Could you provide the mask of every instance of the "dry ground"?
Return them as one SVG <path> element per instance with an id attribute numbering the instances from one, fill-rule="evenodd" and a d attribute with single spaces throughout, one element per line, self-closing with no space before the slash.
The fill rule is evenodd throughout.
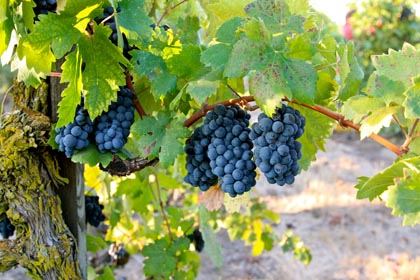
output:
<path id="1" fill-rule="evenodd" d="M 370 140 L 359 141 L 356 133 L 340 133 L 327 142 L 327 152 L 320 152 L 310 169 L 299 176 L 293 186 L 287 187 L 270 186 L 262 179 L 254 191 L 255 195 L 263 196 L 270 208 L 281 215 L 281 224 L 275 228 L 280 236 L 288 225 L 310 248 L 314 259 L 307 267 L 295 260 L 292 255 L 283 253 L 279 247 L 254 258 L 249 249 L 241 241 L 231 242 L 224 231 L 218 234 L 222 245 L 225 262 L 222 270 L 213 267 L 208 257 L 202 252 L 202 265 L 198 279 L 202 280 L 223 279 L 283 279 L 287 280 L 314 279 L 354 279 L 409 280 L 420 279 L 420 244 L 417 240 L 420 232 L 420 227 L 402 227 L 402 218 L 391 216 L 391 211 L 380 202 L 371 203 L 365 200 L 356 200 L 354 187 L 358 176 L 371 176 L 395 159 L 393 154 Z M 118 271 L 119 278 L 129 280 L 144 279 L 141 275 L 142 259 L 139 255 L 132 257 L 125 268 Z M 0 274 L 0 279 L 25 279 L 22 271 L 18 270 L 8 274 Z"/>

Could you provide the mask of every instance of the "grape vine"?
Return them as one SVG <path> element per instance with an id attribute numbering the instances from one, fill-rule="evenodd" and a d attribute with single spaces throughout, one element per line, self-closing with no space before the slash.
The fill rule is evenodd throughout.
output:
<path id="1" fill-rule="evenodd" d="M 114 248 L 112 255 L 115 265 L 125 262 L 125 257 L 140 252 L 144 255 L 144 273 L 151 278 L 191 279 L 198 275 L 199 252 L 209 250 L 214 262 L 220 266 L 221 258 L 214 232 L 227 224 L 258 253 L 273 246 L 280 239 L 269 224 L 279 222 L 278 215 L 271 213 L 263 203 L 246 195 L 258 186 L 258 172 L 271 184 L 295 184 L 296 175 L 309 168 L 338 124 L 359 131 L 361 138 L 371 138 L 396 154 L 396 162 L 370 178 L 360 177 L 356 186 L 358 199 L 383 198 L 396 215 L 402 216 L 405 224 L 420 224 L 419 208 L 413 206 L 420 192 L 413 191 L 419 178 L 420 129 L 418 104 L 420 99 L 418 72 L 420 65 L 420 49 L 405 43 L 401 49 L 372 57 L 372 74 L 364 77 L 353 44 L 335 37 L 326 18 L 313 10 L 307 1 L 271 0 L 237 1 L 148 1 L 139 0 L 99 1 L 15 0 L 0 4 L 0 52 L 2 63 L 11 65 L 19 80 L 28 88 L 44 88 L 46 93 L 25 90 L 16 101 L 31 106 L 25 116 L 47 115 L 56 121 L 48 143 L 76 163 L 85 164 L 86 185 L 100 195 L 104 204 L 99 204 L 98 196 L 85 196 L 87 222 L 95 227 L 103 221 L 110 226 L 106 236 L 89 237 L 90 247 L 99 250 L 107 243 L 128 245 Z M 24 211 L 12 207 L 15 189 L 0 186 L 0 214 L 3 219 L 6 208 L 19 236 L 26 222 L 19 218 Z M 30 145 L 44 160 L 44 165 L 55 166 L 44 153 L 52 153 L 43 141 L 16 142 L 15 149 Z M 395 122 L 405 138 L 390 141 L 381 132 Z M 57 112 L 48 112 L 51 93 L 61 96 Z M 14 171 L 15 162 L 5 162 L 0 167 L 3 178 Z M 3 238 L 13 233 L 4 218 L 1 223 Z M 210 211 L 202 206 L 209 200 L 214 209 L 224 204 L 226 211 Z M 52 81 L 59 81 L 63 91 L 45 89 Z M 250 111 L 260 109 L 256 123 L 251 123 Z M 17 153 L 11 150 L 0 158 L 2 163 Z M 0 241 L 0 256 L 10 244 Z M 7 134 L 4 139 L 24 138 Z M 36 197 L 24 197 L 28 201 L 38 201 Z M 2 121 L 2 128 L 13 124 Z M 19 263 L 10 259 L 8 264 Z"/>

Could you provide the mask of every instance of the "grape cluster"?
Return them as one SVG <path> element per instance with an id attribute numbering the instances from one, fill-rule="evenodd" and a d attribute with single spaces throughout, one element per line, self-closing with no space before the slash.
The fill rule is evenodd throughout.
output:
<path id="1" fill-rule="evenodd" d="M 4 239 L 8 239 L 11 235 L 12 236 L 15 230 L 15 228 L 11 223 L 10 221 L 7 217 L 1 221 L 0 222 L 0 233 Z"/>
<path id="2" fill-rule="evenodd" d="M 208 147 L 210 143 L 210 139 L 202 134 L 202 128 L 198 126 L 194 131 L 193 135 L 187 140 L 185 145 L 186 159 L 186 168 L 188 172 L 184 180 L 186 182 L 194 186 L 198 186 L 200 190 L 204 191 L 208 190 L 211 186 L 216 185 L 218 181 L 218 177 L 212 173 L 210 166 L 210 160 L 207 155 Z"/>
<path id="3" fill-rule="evenodd" d="M 108 253 L 111 259 L 111 261 L 114 265 L 118 265 L 119 266 L 124 265 L 129 261 L 130 255 L 122 244 L 111 244 L 110 249 L 109 247 Z"/>
<path id="4" fill-rule="evenodd" d="M 85 195 L 85 206 L 86 222 L 90 224 L 95 227 L 98 227 L 101 222 L 105 220 L 105 216 L 103 215 L 102 211 L 104 207 L 103 205 L 99 203 L 99 197 L 94 195 L 93 196 L 87 195 Z"/>
<path id="5" fill-rule="evenodd" d="M 293 108 L 283 104 L 281 108 L 277 108 L 275 113 L 271 118 L 263 113 L 258 116 L 258 122 L 252 125 L 252 130 L 249 136 L 252 140 L 255 146 L 254 153 L 254 159 L 257 166 L 265 175 L 268 182 L 272 184 L 276 183 L 281 186 L 285 184 L 292 184 L 296 175 L 298 174 L 300 167 L 297 161 L 302 157 L 301 150 L 302 144 L 295 140 L 303 134 L 306 122 L 304 117 L 298 111 Z"/>
<path id="6" fill-rule="evenodd" d="M 130 128 L 134 120 L 134 108 L 133 99 L 134 93 L 126 87 L 121 87 L 118 93 L 117 102 L 112 102 L 108 109 L 108 111 L 103 113 L 96 121 L 95 134 L 95 141 L 98 149 L 101 153 L 105 153 L 107 151 L 116 152 L 120 151 L 125 144 L 130 133 Z"/>
<path id="7" fill-rule="evenodd" d="M 201 231 L 198 229 L 200 228 L 195 228 L 193 232 L 186 237 L 191 241 L 189 242 L 193 243 L 197 252 L 201 252 L 203 249 L 205 244 Z"/>
<path id="8" fill-rule="evenodd" d="M 77 108 L 76 115 L 74 121 L 66 126 L 56 129 L 57 134 L 55 138 L 55 142 L 59 145 L 59 151 L 65 152 L 66 156 L 70 158 L 73 155 L 74 151 L 78 151 L 81 150 L 89 145 L 89 136 L 92 132 L 94 123 L 90 118 L 86 110 L 85 111 L 82 105 Z"/>
<path id="9" fill-rule="evenodd" d="M 255 178 L 256 174 L 255 170 L 256 166 L 252 160 L 253 155 L 252 150 L 253 146 L 252 142 L 249 138 L 250 129 L 248 128 L 250 115 L 236 105 L 226 107 L 222 105 L 217 105 L 213 111 L 208 112 L 202 126 L 196 129 L 194 134 L 187 142 L 187 169 L 188 173 L 185 182 L 200 186 L 200 189 L 205 190 L 210 186 L 218 182 L 214 177 L 220 178 L 221 189 L 232 197 L 250 190 L 250 188 L 256 184 Z M 192 159 L 196 159 L 198 158 L 195 165 Z"/>
<path id="10" fill-rule="evenodd" d="M 33 9 L 35 14 L 35 20 L 38 20 L 38 15 L 41 14 L 48 14 L 46 13 L 51 12 L 55 13 L 57 8 L 57 1 L 55 0 L 34 0 L 34 1 L 36 5 Z"/>
<path id="11" fill-rule="evenodd" d="M 105 26 L 109 26 L 111 28 L 112 32 L 109 38 L 114 45 L 118 46 L 118 38 L 117 27 L 114 16 L 112 16 L 114 13 L 114 8 L 111 6 L 107 6 L 109 7 L 105 7 L 103 12 L 103 16 L 99 18 L 96 18 L 95 20 L 97 24 L 101 23 L 102 21 L 106 19 L 104 23 Z M 123 44 L 123 54 L 126 58 L 130 60 L 131 58 L 131 54 L 130 56 L 129 51 L 133 49 L 133 47 L 129 46 L 129 44 L 125 34 L 122 34 Z M 117 8 L 117 13 L 120 12 L 120 8 Z"/>

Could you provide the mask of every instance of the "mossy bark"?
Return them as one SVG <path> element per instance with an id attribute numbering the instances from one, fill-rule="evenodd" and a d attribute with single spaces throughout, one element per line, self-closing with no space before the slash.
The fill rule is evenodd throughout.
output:
<path id="1" fill-rule="evenodd" d="M 15 110 L 1 119 L 0 132 L 0 215 L 8 217 L 16 228 L 16 239 L 0 240 L 0 271 L 6 271 L 15 266 L 20 265 L 27 269 L 28 275 L 36 279 L 82 279 L 80 268 L 78 261 L 76 241 L 63 219 L 60 199 L 53 189 L 67 181 L 59 175 L 57 161 L 47 143 L 51 126 L 50 120 L 47 116 L 47 100 L 48 92 L 47 85 L 43 85 L 36 90 L 17 83 L 13 87 Z"/>

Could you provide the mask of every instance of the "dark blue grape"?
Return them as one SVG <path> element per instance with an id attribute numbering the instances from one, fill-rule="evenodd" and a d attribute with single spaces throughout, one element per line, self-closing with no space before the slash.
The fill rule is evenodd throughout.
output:
<path id="1" fill-rule="evenodd" d="M 103 215 L 102 211 L 104 207 L 103 205 L 99 203 L 99 197 L 94 195 L 85 195 L 85 202 L 86 222 L 88 223 L 95 227 L 98 227 L 100 223 L 104 221 L 105 220 L 105 216 Z"/>
<path id="2" fill-rule="evenodd" d="M 249 137 L 253 140 L 255 146 L 254 155 L 254 160 L 257 166 L 265 175 L 269 183 L 276 183 L 281 185 L 294 183 L 294 178 L 299 172 L 300 167 L 297 161 L 302 157 L 301 151 L 302 145 L 295 140 L 304 134 L 304 126 L 306 122 L 304 118 L 298 111 L 293 108 L 283 104 L 281 108 L 276 109 L 275 114 L 270 118 L 263 113 L 258 116 L 258 122 L 252 125 L 252 130 Z"/>
<path id="3" fill-rule="evenodd" d="M 76 110 L 76 115 L 73 122 L 63 127 L 56 129 L 57 134 L 55 138 L 55 142 L 59 145 L 59 151 L 65 152 L 66 156 L 70 158 L 74 153 L 75 151 L 79 151 L 85 148 L 89 145 L 89 134 L 92 133 L 94 124 L 90 119 L 86 110 L 83 109 L 83 106 L 78 106 Z"/>
<path id="4" fill-rule="evenodd" d="M 208 144 L 207 157 L 210 162 L 211 173 L 220 178 L 221 189 L 232 197 L 250 190 L 250 188 L 256 184 L 255 178 L 256 174 L 255 170 L 256 166 L 252 160 L 253 155 L 252 151 L 253 145 L 249 137 L 250 129 L 248 128 L 250 115 L 236 105 L 226 107 L 222 105 L 216 105 L 213 111 L 208 112 L 201 127 L 203 132 L 203 138 L 209 139 L 210 144 Z M 187 173 L 188 181 L 192 181 L 190 177 Z"/>
<path id="5" fill-rule="evenodd" d="M 102 113 L 102 115 L 98 117 L 95 132 L 95 141 L 100 152 L 104 153 L 108 151 L 115 153 L 120 151 L 127 142 L 127 139 L 130 133 L 130 128 L 134 120 L 134 104 L 132 100 L 134 96 L 134 93 L 126 87 L 121 87 L 117 94 L 118 96 L 117 101 L 111 103 L 107 111 Z M 131 105 L 126 101 L 131 100 Z"/>
<path id="6" fill-rule="evenodd" d="M 271 131 L 273 122 L 272 119 L 268 118 L 269 117 L 264 117 L 266 118 L 262 118 L 259 122 L 259 125 L 261 129 L 263 132 L 267 132 Z"/>

